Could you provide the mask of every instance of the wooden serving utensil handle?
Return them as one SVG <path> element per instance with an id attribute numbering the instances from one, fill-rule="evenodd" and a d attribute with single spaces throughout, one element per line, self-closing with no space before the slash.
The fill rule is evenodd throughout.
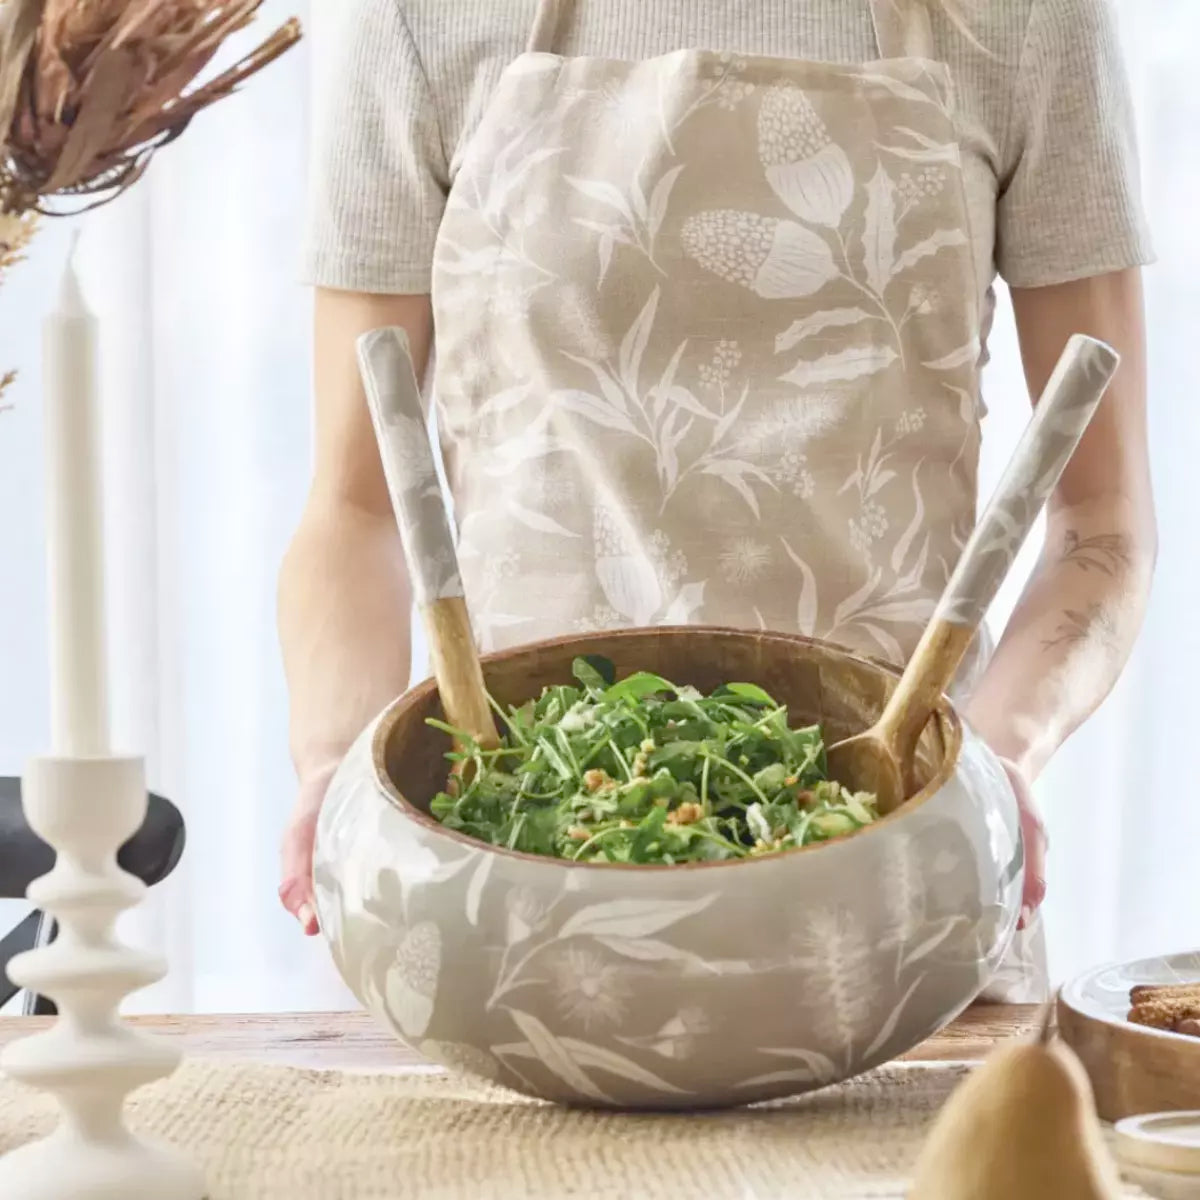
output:
<path id="1" fill-rule="evenodd" d="M 405 332 L 396 326 L 365 333 L 357 342 L 358 361 L 414 594 L 428 637 L 432 663 L 447 721 L 487 748 L 500 742 L 487 696 L 464 593 L 454 541 L 439 482 L 417 380 Z"/>
<path id="2" fill-rule="evenodd" d="M 930 714 L 949 686 L 969 646 L 1040 513 L 1058 483 L 1119 366 L 1120 356 L 1105 343 L 1077 334 L 1070 339 L 1042 395 L 1001 480 L 966 547 L 880 723 L 906 768 Z"/>

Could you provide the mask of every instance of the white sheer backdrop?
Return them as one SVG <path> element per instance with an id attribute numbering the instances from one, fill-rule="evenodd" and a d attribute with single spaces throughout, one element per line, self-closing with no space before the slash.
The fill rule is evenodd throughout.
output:
<path id="1" fill-rule="evenodd" d="M 319 1008 L 349 1002 L 319 943 L 305 943 L 275 902 L 277 834 L 291 803 L 292 778 L 286 752 L 284 689 L 273 621 L 276 566 L 301 505 L 310 458 L 308 299 L 294 283 L 314 64 L 306 46 L 197 123 L 128 197 L 89 218 L 81 256 L 86 286 L 103 323 L 111 641 L 118 741 L 148 755 L 151 782 L 185 809 L 190 840 L 182 869 L 129 928 L 136 939 L 167 948 L 173 966 L 169 980 L 136 998 L 130 1008 L 215 1011 Z M 1175 774 L 1200 725 L 1195 666 L 1200 660 L 1191 470 L 1200 458 L 1200 374 L 1193 348 L 1200 317 L 1200 244 L 1194 234 L 1193 204 L 1200 193 L 1200 105 L 1190 48 L 1200 44 L 1200 12 L 1190 0 L 1123 0 L 1129 56 L 1141 114 L 1145 181 L 1161 262 L 1149 275 L 1154 454 L 1159 490 L 1163 550 L 1154 604 L 1140 652 L 1117 695 L 1055 762 L 1040 788 L 1053 840 L 1048 918 L 1055 975 L 1063 976 L 1106 958 L 1200 945 L 1200 875 L 1194 867 L 1200 817 L 1188 777 Z M 0 418 L 0 773 L 17 773 L 27 756 L 48 747 L 38 334 L 66 249 L 67 225 L 51 224 L 0 296 L 0 363 L 22 367 L 13 410 Z M 990 488 L 1028 413 L 1008 317 L 994 337 L 983 487 Z M 305 0 L 267 0 L 265 20 L 310 16 Z M 0 926 L 19 910 L 0 904 Z M 1019 583 L 995 614 L 1002 619 Z"/>

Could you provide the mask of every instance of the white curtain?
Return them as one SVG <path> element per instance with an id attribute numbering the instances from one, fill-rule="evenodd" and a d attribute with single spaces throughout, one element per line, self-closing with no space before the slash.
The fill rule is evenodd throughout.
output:
<path id="1" fill-rule="evenodd" d="M 128 937 L 166 949 L 172 966 L 167 981 L 132 999 L 130 1009 L 219 1011 L 312 1008 L 350 1004 L 320 943 L 304 941 L 276 901 L 278 835 L 292 802 L 293 779 L 286 748 L 286 699 L 275 630 L 274 599 L 277 568 L 301 505 L 310 466 L 309 300 L 297 277 L 311 94 L 309 41 L 200 119 L 125 198 L 86 217 L 80 259 L 85 289 L 102 325 L 101 368 L 106 423 L 106 530 L 115 739 L 121 748 L 146 753 L 150 783 L 184 809 L 188 847 L 178 874 L 126 925 Z M 40 318 L 51 303 L 67 247 L 68 223 L 50 222 L 0 298 L 0 360 L 22 369 L 11 410 L 0 419 L 0 553 L 6 583 L 0 595 L 0 773 L 17 773 L 28 755 L 48 748 L 38 344 Z M 260 23 L 263 30 L 295 12 L 307 23 L 307 2 L 267 0 Z"/>
<path id="2" fill-rule="evenodd" d="M 190 838 L 182 869 L 128 925 L 129 937 L 165 949 L 173 966 L 167 980 L 131 1001 L 130 1010 L 252 1011 L 336 1007 L 351 1003 L 317 942 L 305 942 L 276 903 L 277 838 L 292 801 L 292 775 L 286 752 L 286 702 L 274 623 L 275 572 L 302 503 L 310 461 L 309 302 L 295 279 L 314 68 L 309 43 L 197 122 L 127 197 L 87 218 L 81 258 L 85 284 L 102 323 L 111 652 L 117 741 L 148 756 L 151 783 L 185 810 Z M 1192 0 L 1122 0 L 1128 53 L 1141 115 L 1145 187 L 1162 262 L 1149 274 L 1154 458 L 1159 488 L 1162 554 L 1154 605 L 1139 652 L 1118 693 L 1056 760 L 1039 789 L 1053 840 L 1048 915 L 1053 971 L 1060 978 L 1103 959 L 1198 946 L 1200 811 L 1185 771 L 1200 719 L 1194 667 L 1200 657 L 1190 472 L 1200 457 L 1200 370 L 1192 347 L 1200 320 L 1200 249 L 1191 208 L 1200 190 L 1200 105 L 1190 48 L 1200 44 L 1200 12 Z M 48 742 L 38 337 L 64 259 L 68 226 L 51 222 L 0 296 L 0 364 L 22 368 L 12 410 L 0 418 L 0 773 L 14 773 Z M 1029 414 L 1007 314 L 993 341 L 983 486 L 989 489 Z M 263 23 L 310 14 L 304 0 L 267 0 Z M 994 615 L 1002 620 L 1022 582 L 1015 579 Z M 0 927 L 20 914 L 17 906 L 0 904 Z"/>
<path id="3" fill-rule="evenodd" d="M 1139 118 L 1143 187 L 1160 261 L 1147 272 L 1150 379 L 1151 448 L 1160 526 L 1160 558 L 1151 610 L 1137 653 L 1111 699 L 1053 761 L 1038 789 L 1051 841 L 1046 917 L 1053 973 L 1059 980 L 1106 960 L 1200 947 L 1200 878 L 1192 851 L 1200 837 L 1200 813 L 1186 763 L 1200 714 L 1200 697 L 1192 683 L 1200 649 L 1195 603 L 1200 577 L 1194 546 L 1195 509 L 1188 487 L 1200 450 L 1200 410 L 1192 406 L 1200 390 L 1200 360 L 1190 348 L 1200 313 L 1200 241 L 1195 234 L 1195 202 L 1200 193 L 1199 95 L 1194 83 L 1195 47 L 1200 44 L 1200 10 L 1192 0 L 1119 0 L 1123 36 Z M 985 439 L 985 489 L 991 485 L 1020 429 L 1022 387 L 1010 319 L 994 342 L 995 365 L 986 384 L 992 414 Z M 1014 583 L 995 616 L 1004 616 L 1022 584 Z"/>

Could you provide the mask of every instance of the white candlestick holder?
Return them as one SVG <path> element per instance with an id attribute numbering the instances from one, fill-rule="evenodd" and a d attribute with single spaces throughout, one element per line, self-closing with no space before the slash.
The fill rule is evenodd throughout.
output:
<path id="1" fill-rule="evenodd" d="M 142 759 L 108 756 L 91 758 L 43 758 L 32 761 L 23 782 L 23 807 L 29 824 L 57 853 L 56 867 L 30 885 L 28 899 L 58 922 L 58 936 L 49 946 L 15 957 L 8 970 L 13 982 L 53 999 L 59 1014 L 52 1028 L 12 1044 L 0 1059 L 0 1067 L 13 1078 L 55 1095 L 62 1108 L 60 1123 L 50 1135 L 0 1158 L 0 1196 L 5 1200 L 203 1200 L 205 1189 L 201 1173 L 170 1150 L 136 1139 L 123 1123 L 124 1102 L 130 1092 L 175 1070 L 181 1056 L 170 1044 L 134 1031 L 117 1016 L 121 999 L 163 977 L 165 962 L 120 944 L 113 931 L 118 914 L 140 903 L 146 886 L 117 865 L 117 851 L 141 826 L 148 806 Z"/>

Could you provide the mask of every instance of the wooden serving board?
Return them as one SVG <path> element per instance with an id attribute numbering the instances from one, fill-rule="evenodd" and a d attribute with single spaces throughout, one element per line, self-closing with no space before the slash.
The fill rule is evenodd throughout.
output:
<path id="1" fill-rule="evenodd" d="M 1130 1023 L 1127 1019 L 1130 988 L 1138 984 L 1200 983 L 1200 951 L 1128 962 L 1089 971 L 1068 985 L 1059 998 L 1057 1015 L 1061 1036 L 1080 1058 L 1090 1078 L 1101 1118 L 1111 1122 L 1142 1114 L 1200 1109 L 1200 1038 L 1151 1029 Z"/>

